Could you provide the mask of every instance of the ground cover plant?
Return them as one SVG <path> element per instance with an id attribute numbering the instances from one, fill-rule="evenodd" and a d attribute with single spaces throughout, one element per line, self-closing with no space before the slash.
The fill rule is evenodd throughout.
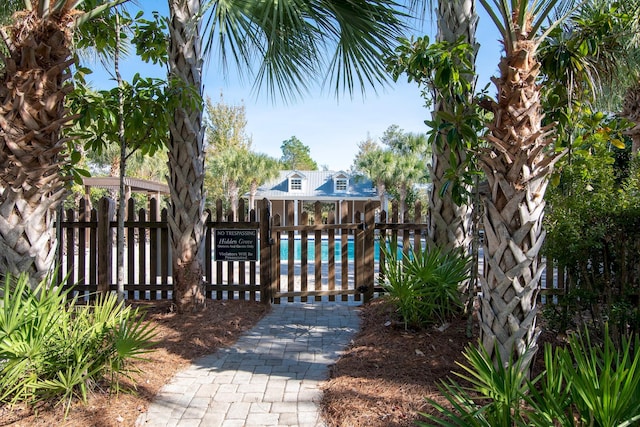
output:
<path id="1" fill-rule="evenodd" d="M 461 380 L 460 387 L 469 387 L 470 383 L 455 376 L 451 372 L 464 372 L 456 362 L 466 364 L 464 349 L 477 344 L 478 331 L 475 323 L 471 339 L 467 335 L 467 318 L 453 317 L 448 327 L 432 326 L 405 329 L 394 306 L 389 300 L 378 298 L 361 307 L 361 329 L 343 355 L 330 370 L 330 377 L 323 385 L 322 414 L 328 426 L 408 427 L 416 425 L 416 421 L 429 422 L 421 413 L 441 416 L 436 405 L 452 408 L 441 388 L 441 381 L 448 378 Z M 147 320 L 156 332 L 155 345 L 152 352 L 145 354 L 145 360 L 134 360 L 130 367 L 132 375 L 121 380 L 120 393 L 110 393 L 106 383 L 88 393 L 86 404 L 74 399 L 65 418 L 63 405 L 54 406 L 44 400 L 34 407 L 19 405 L 12 407 L 0 405 L 0 426 L 133 426 L 139 414 L 144 412 L 161 387 L 192 360 L 232 344 L 242 332 L 252 327 L 267 310 L 263 304 L 246 301 L 208 301 L 206 311 L 176 315 L 170 301 L 137 302 L 132 308 L 144 307 Z M 599 351 L 600 340 L 592 346 L 584 343 L 590 350 L 579 350 L 584 356 L 584 363 L 575 367 L 581 372 L 593 372 L 584 381 L 589 383 L 600 370 L 602 360 L 608 361 L 605 366 L 619 366 L 607 373 L 608 390 L 624 386 L 628 390 L 634 390 L 634 382 L 624 383 L 621 379 L 637 377 L 638 356 L 631 349 L 637 348 L 637 342 L 629 342 L 631 350 L 619 353 L 612 346 Z M 545 358 L 555 361 L 560 360 L 561 351 L 571 352 L 555 333 L 543 332 L 539 341 L 549 343 L 550 351 L 535 358 L 534 377 L 545 368 Z M 547 363 L 554 371 L 548 370 L 543 383 L 539 382 L 537 390 L 544 394 L 570 389 L 560 379 L 565 378 L 559 363 Z M 551 404 L 539 411 L 540 417 L 555 416 Z M 566 410 L 565 398 L 555 393 L 557 406 Z M 586 401 L 597 401 L 584 394 Z M 637 397 L 627 401 L 640 402 Z M 586 425 L 577 423 L 560 425 Z M 521 384 L 516 379 L 511 384 Z"/>
<path id="2" fill-rule="evenodd" d="M 145 320 L 155 332 L 154 345 L 151 352 L 145 354 L 143 358 L 131 360 L 129 367 L 130 375 L 121 379 L 118 393 L 113 393 L 108 383 L 102 383 L 88 392 L 86 404 L 75 398 L 69 406 L 68 411 L 61 405 L 55 405 L 56 400 L 44 400 L 34 405 L 18 404 L 14 405 L 0 404 L 0 426 L 25 427 L 29 426 L 100 427 L 133 426 L 139 414 L 144 412 L 159 390 L 181 369 L 197 358 L 214 352 L 220 348 L 231 345 L 241 333 L 252 327 L 268 311 L 263 304 L 246 301 L 207 301 L 207 307 L 202 312 L 178 314 L 173 310 L 171 301 L 130 301 L 131 310 L 141 309 L 146 313 Z"/>
<path id="3" fill-rule="evenodd" d="M 430 324 L 443 324 L 462 311 L 463 305 L 459 290 L 459 284 L 469 278 L 471 259 L 454 250 L 442 250 L 436 247 L 415 251 L 411 248 L 408 253 L 400 255 L 397 250 L 393 250 L 397 245 L 389 243 L 381 246 L 385 261 L 382 267 L 382 273 L 379 277 L 379 283 L 386 293 L 385 298 L 389 299 L 396 308 L 406 329 L 410 327 L 419 327 Z"/>
<path id="4" fill-rule="evenodd" d="M 32 405 L 45 401 L 63 405 L 66 413 L 75 397 L 86 403 L 90 391 L 106 382 L 112 391 L 117 392 L 122 379 L 131 376 L 129 360 L 143 357 L 150 349 L 154 335 L 153 326 L 144 321 L 144 315 L 135 309 L 118 302 L 115 293 L 97 299 L 95 304 L 80 306 L 74 298 L 69 301 L 69 291 L 57 286 L 49 278 L 43 281 L 32 290 L 28 276 L 24 274 L 16 278 L 7 274 L 2 291 L 0 322 L 0 403 L 12 404 L 21 403 Z"/>
<path id="5" fill-rule="evenodd" d="M 622 347 L 616 347 L 605 326 L 603 342 L 592 341 L 587 330 L 582 334 L 576 334 L 568 338 L 568 345 L 554 347 L 546 345 L 544 351 L 544 370 L 532 380 L 529 380 L 529 367 L 524 365 L 522 358 L 515 362 L 494 364 L 483 347 L 468 347 L 464 353 L 466 364 L 459 364 L 458 380 L 452 378 L 442 382 L 440 389 L 447 401 L 446 405 L 430 400 L 440 413 L 436 415 L 424 414 L 431 423 L 417 422 L 422 427 L 431 425 L 450 426 L 505 426 L 583 426 L 606 427 L 637 425 L 640 421 L 640 352 L 636 352 L 640 339 L 636 336 L 634 341 L 624 340 Z"/>

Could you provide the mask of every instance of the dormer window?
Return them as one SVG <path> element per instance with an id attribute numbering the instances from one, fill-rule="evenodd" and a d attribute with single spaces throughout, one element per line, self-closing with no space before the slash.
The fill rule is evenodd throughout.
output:
<path id="1" fill-rule="evenodd" d="M 306 178 L 305 176 L 299 173 L 292 173 L 288 178 L 288 192 L 302 192 L 304 189 Z"/>
<path id="2" fill-rule="evenodd" d="M 290 189 L 293 190 L 302 190 L 302 179 L 300 178 L 291 178 L 290 181 Z"/>
<path id="3" fill-rule="evenodd" d="M 335 182 L 335 191 L 338 192 L 347 192 L 348 182 L 346 178 L 337 178 Z"/>
<path id="4" fill-rule="evenodd" d="M 332 176 L 333 182 L 333 191 L 336 193 L 345 193 L 348 191 L 349 183 L 349 178 L 347 174 L 343 172 L 338 172 Z"/>

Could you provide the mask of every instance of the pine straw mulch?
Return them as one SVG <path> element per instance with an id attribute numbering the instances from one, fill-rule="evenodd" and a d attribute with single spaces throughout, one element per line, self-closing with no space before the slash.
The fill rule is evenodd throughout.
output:
<path id="1" fill-rule="evenodd" d="M 466 319 L 457 319 L 442 330 L 433 328 L 417 331 L 404 331 L 392 307 L 381 298 L 361 307 L 361 330 L 336 364 L 331 367 L 330 378 L 323 386 L 324 391 L 321 408 L 326 423 L 332 427 L 389 427 L 412 426 L 419 417 L 418 412 L 433 412 L 432 408 L 425 402 L 425 396 L 444 403 L 436 386 L 454 370 L 460 371 L 455 361 L 463 362 L 463 348 L 477 341 L 477 325 L 474 321 L 473 338 L 466 337 Z M 122 393 L 110 397 L 107 388 L 92 394 L 87 405 L 76 402 L 65 420 L 61 407 L 39 407 L 37 416 L 26 408 L 0 408 L 0 426 L 114 427 L 133 426 L 139 414 L 144 412 L 159 390 L 178 371 L 197 358 L 234 343 L 241 333 L 251 328 L 268 310 L 259 303 L 240 301 L 209 301 L 206 312 L 179 316 L 169 311 L 169 302 L 147 303 L 147 318 L 157 326 L 158 343 L 148 362 L 134 362 L 143 373 L 135 378 L 137 393 Z"/>
<path id="2" fill-rule="evenodd" d="M 324 384 L 322 406 L 323 417 L 330 427 L 394 427 L 415 426 L 415 421 L 421 419 L 419 412 L 436 412 L 424 399 L 431 398 L 441 403 L 445 403 L 437 388 L 440 381 L 451 375 L 452 370 L 460 370 L 455 361 L 463 362 L 462 352 L 466 346 L 477 342 L 478 328 L 474 321 L 471 338 L 467 337 L 467 319 L 460 318 L 438 328 L 430 328 L 417 331 L 407 330 L 398 321 L 394 308 L 382 298 L 373 301 L 364 308 L 361 315 L 361 330 L 350 347 L 332 368 L 329 381 Z"/>

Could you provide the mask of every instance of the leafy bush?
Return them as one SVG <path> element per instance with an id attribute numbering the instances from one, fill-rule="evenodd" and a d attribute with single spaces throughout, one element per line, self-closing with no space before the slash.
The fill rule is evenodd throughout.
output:
<path id="1" fill-rule="evenodd" d="M 381 245 L 385 260 L 380 278 L 380 284 L 389 295 L 390 300 L 394 303 L 406 327 L 446 321 L 462 309 L 462 304 L 457 285 L 469 277 L 470 265 L 470 258 L 462 255 L 459 251 L 443 251 L 437 248 L 415 251 L 411 250 L 407 255 L 400 257 L 396 250 L 390 250 L 391 245 Z"/>
<path id="2" fill-rule="evenodd" d="M 562 166 L 557 185 L 549 189 L 545 226 L 548 232 L 544 251 L 548 258 L 554 259 L 565 272 L 565 282 L 559 285 L 566 291 L 557 305 L 549 304 L 545 305 L 545 317 L 550 321 L 548 326 L 562 332 L 590 327 L 593 334 L 602 335 L 604 323 L 608 322 L 613 336 L 630 335 L 640 332 L 640 254 L 638 247 L 640 240 L 640 165 L 638 158 L 630 162 L 621 160 L 626 152 L 613 147 L 611 143 L 623 133 L 617 120 L 593 124 L 597 130 L 575 140 L 571 153 L 571 162 Z"/>
<path id="3" fill-rule="evenodd" d="M 86 402 L 87 392 L 104 380 L 109 382 L 111 390 L 119 391 L 121 378 L 130 375 L 127 360 L 141 357 L 150 350 L 154 332 L 138 309 L 133 309 L 118 302 L 116 295 L 112 294 L 99 298 L 94 306 L 79 306 L 74 298 L 68 301 L 69 291 L 55 286 L 49 278 L 45 280 L 32 291 L 27 275 L 22 275 L 17 278 L 6 276 L 0 295 L 0 403 L 34 403 L 51 398 L 69 405 L 75 396 Z"/>
<path id="4" fill-rule="evenodd" d="M 532 381 L 527 378 L 528 367 L 519 362 L 503 364 L 500 359 L 495 366 L 483 348 L 468 348 L 464 354 L 468 365 L 460 365 L 465 372 L 455 374 L 468 382 L 469 386 L 463 387 L 454 380 L 442 383 L 441 390 L 448 402 L 448 406 L 441 405 L 434 401 L 429 401 L 440 413 L 439 417 L 423 414 L 433 424 L 417 423 L 422 426 L 430 425 L 451 426 L 589 426 L 598 427 L 631 426 L 640 424 L 640 355 L 638 351 L 640 340 L 636 334 L 634 341 L 625 340 L 620 348 L 616 347 L 609 333 L 609 328 L 604 326 L 604 341 L 600 343 L 592 341 L 588 334 L 571 336 L 567 348 L 553 348 L 546 344 L 544 352 L 545 370 Z"/>

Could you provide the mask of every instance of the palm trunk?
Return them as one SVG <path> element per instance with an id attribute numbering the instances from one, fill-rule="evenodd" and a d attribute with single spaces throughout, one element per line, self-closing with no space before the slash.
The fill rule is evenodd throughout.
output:
<path id="1" fill-rule="evenodd" d="M 228 191 L 231 208 L 233 219 L 233 221 L 237 221 L 238 217 L 239 195 L 239 189 L 236 181 L 230 181 L 228 187 Z"/>
<path id="2" fill-rule="evenodd" d="M 69 24 L 73 17 L 66 14 L 42 20 L 36 13 L 24 12 L 17 16 L 6 40 L 9 49 L 0 83 L 0 272 L 18 274 L 24 272 L 29 274 L 33 283 L 42 279 L 53 267 L 57 242 L 54 226 L 56 209 L 65 196 L 65 180 L 60 173 L 65 160 L 60 154 L 67 142 L 60 136 L 61 130 L 70 119 L 64 104 L 65 95 L 72 90 L 72 85 L 67 82 L 70 76 L 69 67 L 73 62 L 69 48 L 70 42 Z"/>
<path id="3" fill-rule="evenodd" d="M 249 210 L 251 210 L 255 209 L 255 197 L 257 193 L 258 188 L 258 184 L 256 180 L 252 180 L 250 187 L 249 196 Z"/>
<path id="4" fill-rule="evenodd" d="M 386 187 L 384 183 L 379 181 L 376 184 L 376 191 L 381 203 L 381 209 L 382 211 L 387 212 L 388 210 L 386 192 Z"/>
<path id="5" fill-rule="evenodd" d="M 406 204 L 407 193 L 407 189 L 406 185 L 402 184 L 401 184 L 398 190 L 399 196 L 399 220 L 400 224 L 405 222 Z"/>
<path id="6" fill-rule="evenodd" d="M 632 138 L 632 153 L 635 154 L 640 151 L 640 82 L 638 82 L 629 88 L 626 93 L 623 102 L 623 107 L 620 115 L 636 125 L 625 133 Z"/>
<path id="7" fill-rule="evenodd" d="M 447 170 L 452 168 L 459 169 L 461 174 L 467 172 L 462 168 L 466 163 L 468 157 L 464 146 L 450 146 L 446 143 L 435 144 L 432 149 L 432 163 L 430 167 L 430 176 L 432 180 L 432 190 L 429 194 L 428 234 L 430 239 L 438 247 L 449 249 L 456 249 L 461 248 L 466 254 L 470 249 L 470 244 L 473 236 L 472 219 L 473 206 L 470 202 L 459 205 L 454 201 L 446 175 Z M 477 14 L 475 8 L 475 0 L 458 0 L 450 1 L 438 0 L 438 28 L 437 41 L 457 42 L 463 35 L 466 42 L 474 47 L 473 56 L 470 62 L 474 65 L 478 47 L 475 37 L 477 21 Z M 453 112 L 456 108 L 455 101 L 442 96 L 442 102 L 435 103 L 434 114 L 443 111 Z M 460 295 L 464 296 L 468 294 L 469 281 L 465 281 L 459 284 Z M 467 95 L 467 101 L 470 106 L 473 95 L 473 90 Z M 454 159 L 453 165 L 450 159 Z M 446 137 L 441 140 L 446 141 Z"/>
<path id="8" fill-rule="evenodd" d="M 513 49 L 508 49 L 500 64 L 500 79 L 494 79 L 498 92 L 498 102 L 492 104 L 494 116 L 487 139 L 492 147 L 481 150 L 480 161 L 489 182 L 490 193 L 484 200 L 485 210 L 483 219 L 485 231 L 484 277 L 480 279 L 482 292 L 480 316 L 482 344 L 495 360 L 494 347 L 499 352 L 502 362 L 532 356 L 537 348 L 536 303 L 540 287 L 540 280 L 544 267 L 538 257 L 545 235 L 542 224 L 545 204 L 544 197 L 549 175 L 555 163 L 561 156 L 545 148 L 552 142 L 552 126 L 543 129 L 540 102 L 540 91 L 536 81 L 539 65 L 535 57 L 535 43 L 524 39 L 524 34 L 519 34 Z"/>
<path id="9" fill-rule="evenodd" d="M 168 182 L 170 187 L 171 203 L 168 213 L 169 231 L 172 248 L 172 259 L 174 290 L 174 301 L 179 312 L 192 311 L 204 307 L 203 270 L 202 264 L 205 220 L 203 187 L 204 179 L 204 152 L 202 118 L 202 105 L 192 111 L 184 107 L 175 109 L 170 127 L 170 136 L 168 144 L 169 172 Z M 170 19 L 169 26 L 170 35 L 169 58 L 169 66 L 170 78 L 180 80 L 183 84 L 190 85 L 202 95 L 200 41 L 198 25 L 194 25 L 193 20 L 200 11 L 200 2 L 196 0 L 169 0 Z"/>
<path id="10" fill-rule="evenodd" d="M 464 149 L 445 146 L 439 147 L 433 147 L 432 156 L 432 163 L 429 168 L 433 188 L 429 194 L 429 216 L 428 227 L 429 237 L 438 247 L 450 249 L 461 248 L 467 253 L 472 236 L 472 227 L 471 220 L 472 206 L 468 204 L 459 205 L 454 202 L 450 189 L 443 191 L 448 185 L 448 179 L 445 174 L 448 169 L 465 163 L 467 155 Z M 456 159 L 456 165 L 449 163 L 452 157 Z M 462 288 L 467 288 L 463 283 Z"/>
<path id="11" fill-rule="evenodd" d="M 462 248 L 465 252 L 469 250 L 472 235 L 471 230 L 471 214 L 472 210 L 469 204 L 457 205 L 453 200 L 450 190 L 443 191 L 448 184 L 446 176 L 446 171 L 452 168 L 457 168 L 466 163 L 467 155 L 464 147 L 451 147 L 447 143 L 433 145 L 432 154 L 432 163 L 430 169 L 430 174 L 433 186 L 429 196 L 429 237 L 438 246 L 444 248 Z M 475 39 L 477 20 L 474 0 L 458 0 L 450 1 L 438 0 L 438 28 L 437 41 L 445 41 L 453 43 L 463 36 L 466 42 L 474 46 L 472 62 L 474 64 L 478 46 Z M 454 100 L 450 100 L 443 96 L 442 101 L 435 105 L 434 114 L 440 111 L 452 112 L 456 107 Z M 467 100 L 470 104 L 473 93 L 469 93 Z M 455 163 L 451 164 L 451 159 L 455 159 Z"/>

